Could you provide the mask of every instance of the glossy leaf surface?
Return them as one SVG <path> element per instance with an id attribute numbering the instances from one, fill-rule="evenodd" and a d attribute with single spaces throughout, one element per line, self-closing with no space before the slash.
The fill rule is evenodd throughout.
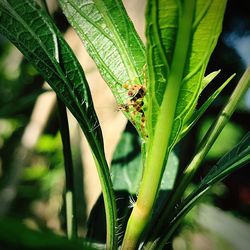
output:
<path id="1" fill-rule="evenodd" d="M 62 37 L 50 18 L 32 1 L 14 1 L 16 0 L 7 1 L 3 0 L 0 4 L 0 16 L 1 20 L 0 27 L 0 32 L 16 45 L 25 56 L 37 69 L 65 103 L 80 123 L 89 138 L 92 138 L 92 142 L 97 140 L 102 142 L 102 138 L 97 117 L 96 117 L 89 89 L 83 72 L 79 63 L 71 50 Z"/>

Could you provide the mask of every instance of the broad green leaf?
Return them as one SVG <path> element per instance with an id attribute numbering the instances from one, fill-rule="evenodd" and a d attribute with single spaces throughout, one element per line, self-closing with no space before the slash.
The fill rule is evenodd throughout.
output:
<path id="1" fill-rule="evenodd" d="M 99 174 L 105 201 L 105 206 L 107 215 L 108 237 L 108 243 L 110 246 L 115 244 L 115 236 L 116 212 L 109 170 L 105 158 L 101 131 L 97 117 L 94 109 L 90 92 L 82 69 L 74 54 L 63 38 L 50 17 L 33 1 L 26 0 L 22 1 L 14 0 L 2 0 L 0 3 L 0 33 L 7 37 L 24 55 L 36 68 L 50 85 L 76 118 L 80 125 L 91 147 Z"/>
<path id="2" fill-rule="evenodd" d="M 171 234 L 181 220 L 187 213 L 208 190 L 216 183 L 222 180 L 234 171 L 245 165 L 250 163 L 250 133 L 246 133 L 248 134 L 243 138 L 239 144 L 234 147 L 234 148 L 218 161 L 218 162 L 208 173 L 205 177 L 200 183 L 198 187 L 184 200 L 173 214 L 170 220 L 170 226 L 166 229 L 168 233 L 165 237 L 162 242 L 166 242 L 171 235 Z"/>
<path id="3" fill-rule="evenodd" d="M 179 94 L 178 103 L 175 116 L 177 122 L 179 117 L 182 121 L 182 127 L 187 122 L 194 112 L 201 90 L 204 89 L 204 82 L 203 80 L 205 71 L 210 57 L 216 44 L 222 28 L 222 22 L 226 4 L 226 0 L 218 1 L 220 0 L 196 0 L 195 13 L 192 30 L 192 35 L 190 39 L 189 52 L 187 56 L 183 78 L 181 85 L 181 89 Z"/>
<path id="4" fill-rule="evenodd" d="M 10 250 L 14 249 L 25 250 L 54 250 L 58 249 L 77 250 L 82 250 L 83 248 L 87 250 L 92 250 L 99 249 L 101 248 L 93 245 L 96 245 L 84 240 L 69 240 L 65 237 L 63 237 L 47 232 L 43 232 L 37 231 L 30 229 L 23 224 L 15 220 L 7 218 L 0 218 L 0 249 L 6 249 Z"/>
<path id="5" fill-rule="evenodd" d="M 200 92 L 205 86 L 203 79 L 207 64 L 210 56 L 215 46 L 220 33 L 225 6 L 226 1 L 210 0 L 199 0 L 190 2 L 188 6 L 189 10 L 184 10 L 184 2 L 180 2 L 172 0 L 160 0 L 156 6 L 156 2 L 149 2 L 147 17 L 147 37 L 148 41 L 147 46 L 148 62 L 149 84 L 147 99 L 149 104 L 146 116 L 148 123 L 148 133 L 153 135 L 160 111 L 162 108 L 164 96 L 169 89 L 170 79 L 175 78 L 175 88 L 179 89 L 178 98 L 175 103 L 172 103 L 170 98 L 166 101 L 166 105 L 176 105 L 174 116 L 173 131 L 169 143 L 169 148 L 173 147 L 178 136 L 184 126 L 194 112 Z M 187 27 L 187 22 L 181 23 L 181 13 L 189 12 L 186 18 L 192 19 L 191 28 Z"/>
<path id="6" fill-rule="evenodd" d="M 111 175 L 113 183 L 113 186 L 116 191 L 126 191 L 132 195 L 137 194 L 142 175 L 143 167 L 140 150 L 141 148 L 141 143 L 140 139 L 136 133 L 128 125 L 122 136 L 114 154 L 111 166 Z M 164 172 L 161 184 L 160 190 L 164 191 L 173 189 L 173 187 L 177 172 L 179 162 L 177 157 L 172 151 L 168 160 L 166 169 Z"/>
<path id="7" fill-rule="evenodd" d="M 83 41 L 85 46 L 89 53 L 96 63 L 104 79 L 111 89 L 120 107 L 135 126 L 142 136 L 144 134 L 141 124 L 141 113 L 136 111 L 134 107 L 130 104 L 128 109 L 122 108 L 129 102 L 128 89 L 124 87 L 125 82 L 129 85 L 139 84 L 139 86 L 144 84 L 146 71 L 145 64 L 145 49 L 132 24 L 125 10 L 121 0 L 116 1 L 108 0 L 91 0 L 87 1 L 71 0 L 59 0 L 65 15 Z"/>

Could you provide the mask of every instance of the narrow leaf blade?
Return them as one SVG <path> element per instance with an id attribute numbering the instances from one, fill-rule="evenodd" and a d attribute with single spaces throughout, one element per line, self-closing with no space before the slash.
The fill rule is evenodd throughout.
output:
<path id="1" fill-rule="evenodd" d="M 227 85 L 232 79 L 235 75 L 234 73 L 233 75 L 226 80 L 208 99 L 205 102 L 198 110 L 194 112 L 190 119 L 183 128 L 179 136 L 178 141 L 184 136 L 188 133 L 188 132 L 195 124 L 204 113 L 209 107 L 221 92 Z"/>

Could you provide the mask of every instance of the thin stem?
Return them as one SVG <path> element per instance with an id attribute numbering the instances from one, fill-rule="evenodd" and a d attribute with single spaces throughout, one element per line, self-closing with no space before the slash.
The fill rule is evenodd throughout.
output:
<path id="1" fill-rule="evenodd" d="M 60 130 L 63 147 L 64 164 L 65 172 L 65 178 L 66 178 L 65 182 L 66 191 L 65 195 L 66 211 L 66 217 L 67 235 L 69 239 L 77 236 L 77 223 L 75 215 L 75 206 L 76 200 L 75 202 L 74 187 L 74 173 L 72 157 L 69 132 L 68 121 L 67 115 L 66 108 L 63 102 L 57 97 L 57 99 L 59 119 Z"/>
<path id="2" fill-rule="evenodd" d="M 75 216 L 75 211 L 74 188 L 74 182 L 73 165 L 71 149 L 67 114 L 65 105 L 57 95 L 58 116 L 59 122 L 59 126 L 61 137 L 63 148 L 64 165 L 65 171 L 65 178 L 66 178 L 65 182 L 66 190 L 65 194 L 66 212 L 66 219 L 67 237 L 70 239 L 77 236 L 77 224 Z M 40 0 L 41 4 L 49 16 L 50 15 L 48 7 L 46 0 Z M 58 54 L 56 60 L 59 62 Z"/>
<path id="3" fill-rule="evenodd" d="M 65 194 L 66 214 L 66 220 L 67 236 L 69 240 L 73 237 L 77 237 L 77 223 L 75 215 L 76 214 L 75 207 L 76 204 L 74 192 L 74 173 L 72 155 L 71 151 L 70 138 L 67 113 L 65 104 L 64 104 L 57 95 L 58 116 L 59 120 L 59 126 L 61 137 L 63 148 L 64 165 L 65 171 L 65 184 L 66 190 Z M 48 15 L 50 15 L 48 7 L 46 0 L 41 0 L 41 3 Z M 59 58 L 57 54 L 55 56 L 59 64 Z"/>
<path id="4" fill-rule="evenodd" d="M 112 188 L 112 182 L 110 177 L 110 173 L 108 170 L 108 166 L 105 157 L 103 157 L 103 154 L 99 155 L 98 161 L 95 154 L 93 154 L 93 156 L 96 166 L 98 166 L 97 169 L 99 176 L 101 176 L 100 181 L 102 189 L 104 201 L 107 225 L 106 242 L 106 248 L 109 250 L 116 250 L 117 248 L 117 238 L 116 234 L 117 224 L 117 213 L 115 197 L 114 192 Z M 102 167 L 105 171 L 104 170 L 101 174 L 101 165 L 102 163 Z"/>
<path id="5" fill-rule="evenodd" d="M 182 178 L 180 182 L 176 188 L 165 209 L 163 214 L 158 222 L 157 226 L 154 231 L 149 241 L 146 245 L 145 249 L 152 249 L 153 243 L 157 234 L 167 222 L 170 215 L 173 212 L 174 208 L 183 195 L 192 178 L 197 172 L 199 168 L 201 163 L 209 151 L 235 110 L 240 100 L 249 87 L 250 81 L 250 65 L 241 78 L 239 82 L 224 108 L 223 108 L 218 117 L 215 121 L 211 126 L 202 140 L 199 146 L 199 150 L 185 170 Z"/>

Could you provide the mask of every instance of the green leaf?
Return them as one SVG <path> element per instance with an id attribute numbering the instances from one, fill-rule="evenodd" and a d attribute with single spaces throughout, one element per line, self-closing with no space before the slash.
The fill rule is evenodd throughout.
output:
<path id="1" fill-rule="evenodd" d="M 222 71 L 220 70 L 216 71 L 215 71 L 209 74 L 203 78 L 200 92 L 202 92 L 202 90 L 204 90 L 208 85 L 209 84 L 210 84 L 215 77 Z"/>
<path id="2" fill-rule="evenodd" d="M 179 95 L 177 109 L 176 107 L 175 121 L 178 125 L 178 119 L 182 119 L 182 126 L 184 126 L 194 112 L 199 96 L 205 85 L 203 79 L 206 68 L 210 57 L 216 44 L 222 28 L 222 22 L 226 4 L 226 0 L 221 1 L 217 0 L 196 0 L 195 12 L 192 29 L 192 35 L 190 39 L 189 50 L 182 81 Z M 175 139 L 176 135 L 174 135 Z"/>
<path id="3" fill-rule="evenodd" d="M 197 192 L 201 192 L 200 190 L 210 186 L 219 181 L 220 181 L 230 174 L 233 171 L 237 169 L 250 161 L 250 133 L 246 133 L 248 134 L 242 139 L 240 143 L 236 146 L 228 153 L 218 161 L 218 162 L 209 172 L 201 182 Z"/>
<path id="4" fill-rule="evenodd" d="M 80 125 L 91 147 L 98 171 L 102 188 L 104 195 L 108 232 L 107 231 L 108 240 L 107 244 L 112 248 L 115 243 L 116 212 L 115 203 L 109 171 L 105 157 L 101 130 L 99 124 L 94 108 L 89 88 L 82 69 L 74 54 L 63 38 L 50 17 L 33 1 L 26 0 L 22 1 L 14 0 L 2 0 L 0 3 L 0 33 L 7 37 L 24 55 L 36 68 L 50 85 L 76 118 Z"/>
<path id="5" fill-rule="evenodd" d="M 235 75 L 234 73 L 231 77 L 230 77 L 212 94 L 198 110 L 194 111 L 194 112 L 187 123 L 183 126 L 181 133 L 179 135 L 178 141 L 188 133 L 188 132 L 195 124 L 204 113 L 207 109 L 217 97 L 221 92 L 227 85 L 232 79 Z M 210 76 L 214 78 L 217 74 L 213 76 L 211 74 L 217 73 L 218 72 L 213 72 L 203 79 L 203 87 L 205 88 L 210 81 L 212 80 L 210 77 Z M 206 81 L 209 79 L 209 82 Z"/>
<path id="6" fill-rule="evenodd" d="M 160 190 L 163 191 L 168 191 L 173 189 L 176 177 L 177 177 L 177 172 L 179 164 L 179 160 L 173 151 L 171 151 L 169 155 L 165 170 L 164 171 L 161 183 Z"/>
<path id="7" fill-rule="evenodd" d="M 112 160 L 111 167 L 111 176 L 114 190 L 119 191 L 126 191 L 133 195 L 137 193 L 139 184 L 141 179 L 142 171 L 142 167 L 141 154 L 140 152 L 141 148 L 141 144 L 140 139 L 133 129 L 128 125 L 123 133 L 118 145 L 117 146 Z"/>
<path id="8" fill-rule="evenodd" d="M 116 1 L 108 0 L 78 1 L 80 0 L 59 0 L 64 13 L 82 40 L 90 55 L 96 63 L 104 79 L 110 87 L 122 110 L 123 105 L 129 102 L 128 90 L 124 86 L 125 83 L 132 85 L 134 84 L 143 85 L 145 78 L 145 49 L 132 24 L 125 10 L 121 0 Z M 124 110 L 126 115 L 135 126 L 141 135 L 143 135 L 141 124 L 141 113 L 134 114 L 135 109 L 130 105 L 128 110 Z"/>
<path id="9" fill-rule="evenodd" d="M 202 85 L 202 81 L 209 58 L 216 44 L 221 29 L 226 0 L 192 0 L 186 1 L 164 0 L 157 1 L 148 1 L 146 17 L 147 19 L 146 34 L 147 40 L 146 52 L 147 62 L 147 89 L 146 100 L 147 108 L 145 112 L 147 137 L 146 142 L 146 157 L 143 175 L 136 203 L 130 217 L 123 242 L 123 248 L 136 248 L 139 244 L 139 240 L 150 219 L 170 151 L 174 146 L 183 127 L 192 115 L 195 109 Z"/>
<path id="10" fill-rule="evenodd" d="M 13 249 L 26 250 L 54 250 L 58 249 L 76 250 L 80 250 L 84 249 L 89 250 L 100 249 L 100 247 L 95 247 L 93 243 L 88 242 L 82 239 L 80 240 L 69 240 L 65 237 L 63 237 L 47 232 L 43 232 L 37 231 L 30 229 L 23 224 L 12 219 L 6 218 L 0 218 L 0 248 L 2 249 L 15 250 Z"/>
<path id="11" fill-rule="evenodd" d="M 170 218 L 170 224 L 169 228 L 167 228 L 165 232 L 168 232 L 164 238 L 161 242 L 161 244 L 167 241 L 181 220 L 187 213 L 208 190 L 216 183 L 222 180 L 234 171 L 247 164 L 250 162 L 250 133 L 246 133 L 248 134 L 242 139 L 240 143 L 235 146 L 234 148 L 218 161 L 218 162 L 208 173 L 205 177 L 200 183 L 198 187 L 184 200 L 173 214 Z"/>
<path id="12" fill-rule="evenodd" d="M 163 104 L 164 94 L 167 98 L 166 92 L 172 91 L 170 85 L 170 79 L 175 78 L 175 88 L 179 88 L 178 98 L 176 104 L 171 102 L 171 97 L 166 103 L 167 106 L 176 105 L 174 116 L 173 128 L 171 137 L 169 141 L 169 147 L 172 148 L 176 142 L 176 140 L 183 127 L 193 114 L 201 91 L 205 87 L 206 83 L 203 79 L 207 64 L 210 56 L 215 46 L 221 30 L 222 22 L 226 1 L 210 0 L 195 0 L 193 9 L 190 8 L 187 18 L 192 18 L 191 27 L 187 27 L 187 22 L 183 21 L 181 29 L 181 13 L 185 12 L 183 3 L 178 4 L 178 1 L 170 0 L 160 0 L 157 6 L 154 2 L 149 2 L 147 19 L 148 19 L 147 37 L 148 41 L 147 47 L 149 79 L 148 112 L 146 115 L 148 122 L 148 133 L 153 134 Z M 166 108 L 166 112 L 170 112 L 170 108 Z M 189 3 L 190 7 L 193 4 Z M 181 37 L 184 39 L 177 39 Z"/>
<path id="13" fill-rule="evenodd" d="M 1 21 L 0 32 L 16 45 L 25 56 L 37 69 L 62 99 L 66 102 L 68 107 L 75 116 L 81 123 L 85 131 L 92 131 L 98 121 L 94 111 L 89 89 L 84 75 L 80 65 L 69 47 L 63 39 L 59 32 L 53 24 L 51 19 L 33 2 L 25 1 L 21 4 L 14 0 L 8 1 L 5 0 L 0 3 L 0 13 Z M 98 127 L 94 133 L 88 132 L 89 136 L 102 138 L 101 133 Z M 86 118 L 88 116 L 92 117 L 92 120 Z M 92 116 L 89 115 L 93 112 Z"/>
<path id="14" fill-rule="evenodd" d="M 111 166 L 111 173 L 113 184 L 114 189 L 117 191 L 126 191 L 132 195 L 137 194 L 139 186 L 141 179 L 143 168 L 141 155 L 140 151 L 141 147 L 141 143 L 140 139 L 133 129 L 129 126 L 127 126 L 122 136 L 114 154 Z M 161 184 L 160 190 L 164 191 L 173 189 L 173 187 L 177 172 L 179 162 L 177 157 L 172 151 L 167 162 L 166 170 L 164 172 Z"/>

